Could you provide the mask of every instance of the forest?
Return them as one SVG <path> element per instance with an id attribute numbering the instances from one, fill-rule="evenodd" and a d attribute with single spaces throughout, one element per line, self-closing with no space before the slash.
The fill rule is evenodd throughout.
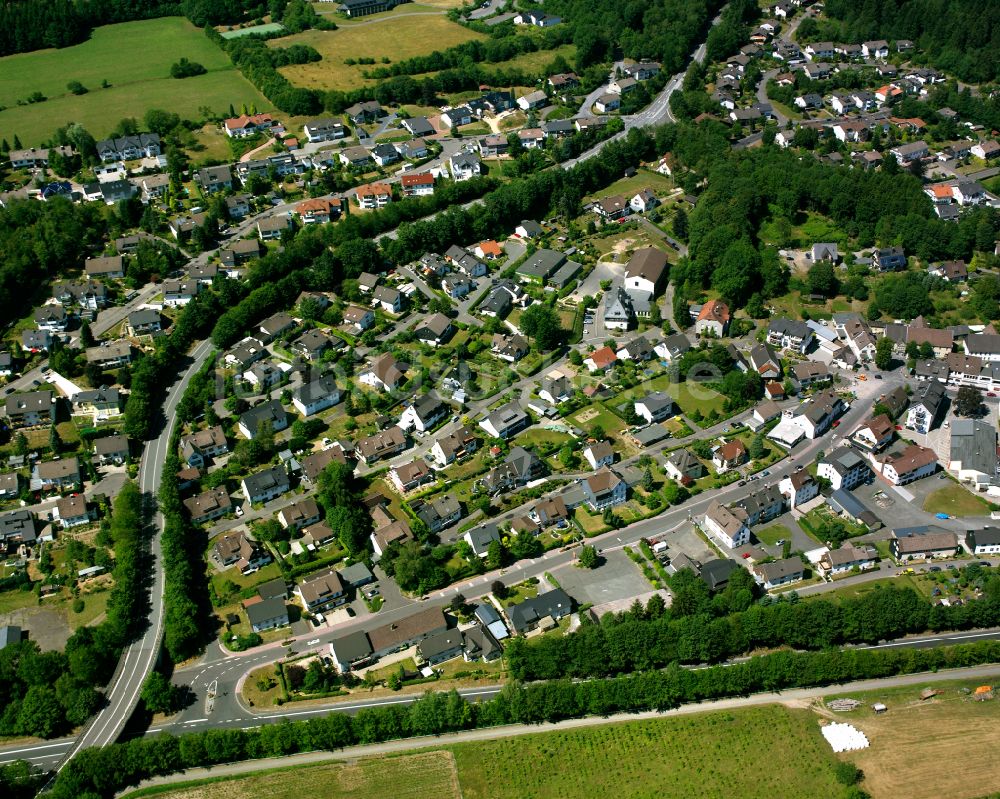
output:
<path id="1" fill-rule="evenodd" d="M 951 73 L 966 82 L 979 83 L 1000 80 L 1000 59 L 997 54 L 1000 43 L 1000 15 L 993 4 L 979 0 L 865 0 L 826 0 L 825 14 L 838 22 L 836 41 L 859 42 L 881 38 L 891 41 L 906 39 L 914 41 L 921 56 L 933 66 Z"/>

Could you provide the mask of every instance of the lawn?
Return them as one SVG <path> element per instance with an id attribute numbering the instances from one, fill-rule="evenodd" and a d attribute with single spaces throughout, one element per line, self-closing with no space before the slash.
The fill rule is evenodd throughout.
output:
<path id="1" fill-rule="evenodd" d="M 882 590 L 888 587 L 899 589 L 911 588 L 923 597 L 930 597 L 932 583 L 924 577 L 920 577 L 913 575 L 901 575 L 897 577 L 891 577 L 843 586 L 817 594 L 808 595 L 808 599 L 818 598 L 836 602 L 845 599 L 854 599 L 878 590 Z"/>
<path id="2" fill-rule="evenodd" d="M 871 743 L 869 748 L 843 756 L 862 769 L 865 777 L 861 787 L 875 799 L 902 797 L 909 799 L 934 799 L 945 796 L 951 799 L 970 799 L 1000 792 L 1000 770 L 986 765 L 993 761 L 1000 737 L 998 700 L 975 702 L 968 695 L 982 682 L 943 682 L 932 685 L 940 692 L 932 699 L 921 701 L 919 697 L 923 685 L 878 691 L 851 696 L 862 700 L 862 707 L 852 712 L 835 714 L 839 720 L 849 722 L 866 734 Z M 887 704 L 888 712 L 877 716 L 870 708 L 875 701 Z"/>
<path id="3" fill-rule="evenodd" d="M 610 796 L 620 799 L 645 799 L 649 797 L 738 797 L 742 799 L 836 797 L 844 794 L 834 777 L 835 757 L 821 736 L 814 714 L 806 710 L 768 706 L 725 713 L 710 713 L 523 736 L 453 747 L 464 799 L 491 799 L 498 797 L 581 799 Z"/>
<path id="4" fill-rule="evenodd" d="M 779 524 L 775 524 L 762 529 L 754 530 L 755 537 L 761 542 L 768 545 L 776 545 L 778 540 L 784 540 L 789 541 L 792 537 L 792 533 L 786 526 Z"/>
<path id="5" fill-rule="evenodd" d="M 944 513 L 955 516 L 987 516 L 990 511 L 990 505 L 984 500 L 961 486 L 953 483 L 943 488 L 935 491 L 928 495 L 923 505 L 923 510 L 930 513 Z"/>
<path id="6" fill-rule="evenodd" d="M 633 176 L 620 179 L 601 191 L 586 197 L 584 201 L 594 200 L 615 195 L 622 195 L 628 198 L 633 196 L 643 189 L 650 188 L 658 197 L 662 197 L 672 192 L 675 187 L 673 180 L 669 177 L 646 169 L 641 169 Z"/>
<path id="7" fill-rule="evenodd" d="M 574 512 L 574 519 L 587 537 L 598 535 L 610 529 L 607 524 L 604 523 L 602 514 L 596 514 L 583 506 L 579 506 Z"/>
<path id="8" fill-rule="evenodd" d="M 622 400 L 634 400 L 656 391 L 664 391 L 672 397 L 685 415 L 689 415 L 698 409 L 704 418 L 714 410 L 722 417 L 724 413 L 723 407 L 725 399 L 721 394 L 704 384 L 688 382 L 671 382 L 669 375 L 664 374 L 643 382 L 620 395 Z"/>
<path id="9" fill-rule="evenodd" d="M 176 799 L 204 799 L 209 796 L 230 799 L 256 799 L 263 796 L 273 799 L 299 799 L 303 796 L 313 796 L 325 799 L 352 799 L 358 796 L 391 796 L 395 799 L 461 799 L 454 755 L 444 750 L 384 758 L 373 758 L 350 763 L 335 763 L 317 766 L 299 766 L 231 778 L 213 778 L 189 782 L 176 787 L 170 786 L 140 790 L 127 794 L 131 797 L 156 795 Z"/>
<path id="10" fill-rule="evenodd" d="M 570 422 L 588 432 L 596 425 L 601 426 L 606 435 L 618 433 L 626 427 L 625 423 L 607 407 L 600 403 L 594 403 L 568 417 Z"/>
<path id="11" fill-rule="evenodd" d="M 96 28 L 88 41 L 72 47 L 13 55 L 0 59 L 0 105 L 7 107 L 0 114 L 0 134 L 11 140 L 15 132 L 26 146 L 38 144 L 60 126 L 72 121 L 81 122 L 97 139 L 106 135 L 125 117 L 141 118 L 148 108 L 165 108 L 188 118 L 202 118 L 199 109 L 206 106 L 221 113 L 231 105 L 255 104 L 258 109 L 270 108 L 269 102 L 240 75 L 226 55 L 198 29 L 179 16 L 152 20 L 125 23 Z M 177 81 L 169 76 L 170 66 L 182 56 L 204 65 L 209 73 Z M 17 107 L 16 102 L 37 90 L 48 98 L 45 102 Z M 81 82 L 90 92 L 79 96 L 69 93 L 65 84 L 72 79 Z M 102 90 L 101 83 L 106 79 L 112 86 Z"/>
<path id="12" fill-rule="evenodd" d="M 298 43 L 310 45 L 322 54 L 323 60 L 316 63 L 284 67 L 280 70 L 294 85 L 315 88 L 349 90 L 376 83 L 362 74 L 373 66 L 344 64 L 346 59 L 373 58 L 379 63 L 385 57 L 394 62 L 448 48 L 467 41 L 486 38 L 451 21 L 444 16 L 401 16 L 397 19 L 390 13 L 357 24 L 339 23 L 340 29 L 333 31 L 308 31 L 274 41 L 271 46 L 284 47 Z M 409 13 L 429 10 L 418 5 L 407 4 L 404 9 Z"/>

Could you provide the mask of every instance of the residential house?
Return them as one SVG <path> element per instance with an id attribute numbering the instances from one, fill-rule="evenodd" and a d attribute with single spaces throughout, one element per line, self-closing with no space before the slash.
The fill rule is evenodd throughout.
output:
<path id="1" fill-rule="evenodd" d="M 841 447 L 834 450 L 819 461 L 817 468 L 817 476 L 829 480 L 832 487 L 835 491 L 852 489 L 868 480 L 871 474 L 868 464 L 857 452 L 850 448 Z"/>
<path id="2" fill-rule="evenodd" d="M 348 131 L 344 124 L 338 119 L 332 118 L 324 118 L 322 119 L 317 119 L 306 122 L 303 129 L 307 141 L 314 143 L 338 140 L 344 138 L 348 135 Z"/>
<path id="3" fill-rule="evenodd" d="M 665 253 L 655 248 L 648 247 L 636 250 L 626 265 L 624 277 L 624 288 L 628 293 L 638 292 L 651 297 L 658 297 L 664 289 L 667 279 L 668 265 Z"/>
<path id="4" fill-rule="evenodd" d="M 372 122 L 382 117 L 384 113 L 380 105 L 376 100 L 357 103 L 345 109 L 345 113 L 350 121 L 357 125 L 367 122 Z M 380 0 L 381 3 L 386 4 L 386 0 Z M 393 0 L 388 0 L 388 3 L 393 3 Z"/>
<path id="5" fill-rule="evenodd" d="M 492 412 L 479 422 L 479 426 L 490 436 L 494 438 L 507 439 L 511 438 L 519 432 L 531 425 L 531 418 L 520 406 L 517 402 L 511 402 Z"/>
<path id="6" fill-rule="evenodd" d="M 200 494 L 184 500 L 184 504 L 194 524 L 200 524 L 220 518 L 233 510 L 233 502 L 225 485 L 221 485 Z"/>
<path id="7" fill-rule="evenodd" d="M 215 426 L 183 436 L 180 440 L 180 449 L 181 457 L 187 465 L 199 468 L 203 467 L 208 459 L 228 452 L 228 444 L 222 425 Z"/>
<path id="8" fill-rule="evenodd" d="M 416 612 L 397 621 L 387 623 L 370 631 L 368 635 L 375 659 L 393 652 L 400 651 L 422 641 L 430 636 L 447 629 L 447 622 L 441 607 L 430 607 Z"/>
<path id="9" fill-rule="evenodd" d="M 342 214 L 343 208 L 342 201 L 338 198 L 312 198 L 298 203 L 295 207 L 295 212 L 303 225 L 314 224 L 324 224 L 336 219 Z"/>
<path id="10" fill-rule="evenodd" d="M 967 336 L 962 343 L 966 354 L 981 358 L 984 363 L 993 363 L 1000 362 L 1000 335 L 985 333 Z"/>
<path id="11" fill-rule="evenodd" d="M 397 289 L 387 286 L 379 286 L 375 288 L 372 294 L 373 300 L 372 305 L 382 310 L 387 313 L 398 314 L 402 312 L 404 304 L 404 295 Z"/>
<path id="12" fill-rule="evenodd" d="M 356 442 L 355 449 L 359 459 L 368 466 L 381 460 L 392 457 L 402 452 L 407 447 L 407 438 L 404 432 L 398 426 L 392 425 L 390 427 L 373 435 L 363 438 Z"/>
<path id="13" fill-rule="evenodd" d="M 419 341 L 434 347 L 440 346 L 448 341 L 454 333 L 454 327 L 448 317 L 440 313 L 436 313 L 422 319 L 413 330 L 415 338 Z"/>
<path id="14" fill-rule="evenodd" d="M 406 364 L 399 361 L 390 353 L 384 353 L 371 362 L 370 369 L 360 375 L 359 380 L 362 384 L 386 391 L 398 389 L 406 380 Z"/>
<path id="15" fill-rule="evenodd" d="M 896 159 L 900 165 L 906 165 L 914 161 L 918 161 L 928 156 L 929 152 L 928 145 L 923 140 L 905 143 L 898 145 L 889 151 Z"/>
<path id="16" fill-rule="evenodd" d="M 418 518 L 424 523 L 431 534 L 436 534 L 458 522 L 462 517 L 461 505 L 457 499 L 450 495 L 445 495 L 431 502 L 425 503 L 416 510 Z"/>
<path id="17" fill-rule="evenodd" d="M 730 319 L 730 311 L 726 303 L 719 300 L 710 300 L 703 305 L 699 311 L 695 321 L 696 332 L 699 336 L 708 335 L 721 338 L 727 332 Z"/>
<path id="18" fill-rule="evenodd" d="M 403 174 L 400 179 L 403 193 L 406 197 L 428 196 L 434 194 L 435 182 L 434 175 L 429 172 Z"/>
<path id="19" fill-rule="evenodd" d="M 353 146 L 340 151 L 338 155 L 342 165 L 354 170 L 366 170 L 372 163 L 371 152 L 363 147 Z M 363 206 L 359 199 L 359 205 Z"/>
<path id="20" fill-rule="evenodd" d="M 221 569 L 236 565 L 240 572 L 245 575 L 253 573 L 269 563 L 272 559 L 266 548 L 251 539 L 242 531 L 233 531 L 220 536 L 213 547 L 212 558 Z"/>
<path id="21" fill-rule="evenodd" d="M 865 451 L 873 453 L 881 451 L 892 442 L 895 430 L 891 419 L 884 413 L 865 421 L 851 436 L 851 441 Z"/>
<path id="22" fill-rule="evenodd" d="M 334 375 L 326 374 L 301 385 L 293 391 L 292 403 L 296 410 L 304 416 L 308 417 L 334 406 L 340 402 L 342 396 Z"/>
<path id="23" fill-rule="evenodd" d="M 252 136 L 261 131 L 270 129 L 275 123 L 270 114 L 263 113 L 259 114 L 249 115 L 244 114 L 234 118 L 224 119 L 223 128 L 227 136 L 233 138 L 243 138 Z"/>
<path id="24" fill-rule="evenodd" d="M 280 239 L 284 231 L 291 229 L 292 225 L 292 221 L 290 217 L 286 215 L 275 215 L 257 220 L 256 227 L 259 238 L 264 241 Z"/>
<path id="25" fill-rule="evenodd" d="M 405 432 L 413 429 L 419 432 L 427 432 L 448 416 L 450 410 L 435 393 L 428 393 L 417 398 L 403 410 L 398 424 Z"/>
<path id="26" fill-rule="evenodd" d="M 633 406 L 636 414 L 644 419 L 647 424 L 651 424 L 662 421 L 672 416 L 676 413 L 674 402 L 670 395 L 660 391 L 648 393 L 644 398 L 634 400 Z"/>
<path id="27" fill-rule="evenodd" d="M 938 469 L 937 456 L 933 450 L 916 444 L 911 444 L 900 453 L 886 456 L 880 461 L 875 462 L 875 469 L 880 476 L 892 485 L 904 485 L 932 474 Z"/>
<path id="28" fill-rule="evenodd" d="M 103 139 L 96 144 L 98 157 L 106 164 L 116 161 L 136 161 L 141 158 L 154 158 L 162 152 L 160 145 L 160 135 L 156 133 L 138 133 L 131 136 L 120 136 L 114 139 Z"/>
<path id="29" fill-rule="evenodd" d="M 714 449 L 712 460 L 718 474 L 722 474 L 741 465 L 747 461 L 747 450 L 741 439 L 735 438 L 730 441 L 726 442 Z"/>
<path id="30" fill-rule="evenodd" d="M 450 173 L 454 181 L 459 182 L 471 179 L 480 175 L 482 169 L 482 165 L 478 156 L 474 154 L 465 152 L 459 152 L 449 158 L 448 163 Z"/>
<path id="31" fill-rule="evenodd" d="M 279 400 L 269 400 L 249 409 L 240 416 L 237 426 L 238 431 L 247 439 L 253 439 L 261 432 L 263 425 L 270 425 L 272 432 L 278 432 L 285 429 L 288 425 L 287 415 Z"/>
<path id="32" fill-rule="evenodd" d="M 500 465 L 491 470 L 481 479 L 480 484 L 485 491 L 492 496 L 523 486 L 532 480 L 542 476 L 546 470 L 544 463 L 532 452 L 519 446 L 512 448 L 507 457 Z"/>
<path id="33" fill-rule="evenodd" d="M 431 455 L 439 466 L 444 467 L 473 453 L 478 449 L 478 441 L 473 430 L 466 426 L 462 426 L 455 431 L 446 435 L 435 442 L 431 449 Z"/>
<path id="34" fill-rule="evenodd" d="M 351 327 L 352 332 L 360 334 L 374 325 L 376 318 L 374 313 L 369 309 L 351 305 L 344 309 L 343 315 L 344 323 Z"/>
<path id="35" fill-rule="evenodd" d="M 289 477 L 283 466 L 274 466 L 246 476 L 241 482 L 241 488 L 247 501 L 252 504 L 263 503 L 274 499 L 290 490 Z"/>
<path id="36" fill-rule="evenodd" d="M 620 109 L 621 105 L 621 95 L 615 93 L 609 92 L 600 95 L 594 103 L 594 109 L 599 113 L 609 113 Z"/>
<path id="37" fill-rule="evenodd" d="M 371 151 L 372 158 L 378 166 L 383 167 L 387 166 L 398 161 L 400 157 L 398 151 L 392 144 L 386 143 L 382 143 L 376 145 Z"/>
<path id="38" fill-rule="evenodd" d="M 606 220 L 615 221 L 623 218 L 627 216 L 631 213 L 631 208 L 626 198 L 620 195 L 616 195 L 603 198 L 593 203 L 593 209 L 596 214 Z"/>
<path id="39" fill-rule="evenodd" d="M 790 508 L 796 508 L 815 498 L 819 493 L 819 485 L 809 472 L 804 469 L 800 469 L 786 476 L 779 482 L 778 487 L 781 493 L 787 499 Z"/>
<path id="40" fill-rule="evenodd" d="M 799 389 L 807 388 L 812 386 L 826 383 L 832 380 L 832 376 L 826 363 L 814 361 L 804 361 L 794 365 L 792 369 L 793 378 Z"/>
<path id="41" fill-rule="evenodd" d="M 192 301 L 200 291 L 202 287 L 200 283 L 196 281 L 167 280 L 162 284 L 163 298 L 162 302 L 164 307 L 183 307 Z"/>
<path id="42" fill-rule="evenodd" d="M 491 345 L 491 353 L 496 357 L 511 363 L 515 363 L 528 354 L 530 350 L 527 340 L 519 334 L 498 333 L 493 334 Z"/>
<path id="43" fill-rule="evenodd" d="M 290 620 L 285 600 L 281 597 L 274 597 L 249 604 L 244 606 L 252 632 L 258 633 L 288 625 Z"/>
<path id="44" fill-rule="evenodd" d="M 53 514 L 53 519 L 58 520 L 63 530 L 89 524 L 93 521 L 96 515 L 94 510 L 88 508 L 87 499 L 82 495 L 74 495 L 69 497 L 60 498 L 57 502 Z"/>
<path id="45" fill-rule="evenodd" d="M 660 202 L 653 191 L 648 188 L 644 188 L 630 198 L 629 203 L 631 210 L 636 213 L 646 213 L 660 205 Z"/>
<path id="46" fill-rule="evenodd" d="M 655 352 L 653 346 L 642 336 L 640 336 L 623 345 L 616 353 L 618 360 L 631 360 L 639 362 L 643 362 L 651 360 L 654 356 Z"/>
<path id="47" fill-rule="evenodd" d="M 54 393 L 48 390 L 8 395 L 5 401 L 5 415 L 12 428 L 27 427 L 52 424 L 56 421 L 57 405 L 57 400 Z"/>
<path id="48" fill-rule="evenodd" d="M 970 150 L 971 154 L 978 158 L 988 161 L 1000 157 L 1000 142 L 993 140 L 981 140 L 972 146 Z"/>
<path id="49" fill-rule="evenodd" d="M 515 634 L 523 635 L 539 627 L 547 628 L 572 613 L 572 599 L 561 589 L 554 589 L 507 608 L 505 612 Z"/>
<path id="50" fill-rule="evenodd" d="M 929 560 L 934 558 L 951 557 L 958 554 L 959 546 L 956 534 L 934 526 L 897 529 L 893 531 L 889 539 L 889 547 L 892 557 L 901 563 L 913 560 Z"/>
<path id="51" fill-rule="evenodd" d="M 339 572 L 332 567 L 323 572 L 301 579 L 294 590 L 295 595 L 299 597 L 307 611 L 314 614 L 325 612 L 332 608 L 345 604 L 349 598 L 346 586 Z"/>
<path id="52" fill-rule="evenodd" d="M 604 296 L 602 306 L 602 311 L 604 326 L 609 330 L 627 331 L 633 324 L 636 317 L 632 298 L 625 289 L 619 286 L 608 291 Z"/>
<path id="53" fill-rule="evenodd" d="M 472 282 L 466 278 L 459 275 L 449 274 L 442 279 L 442 287 L 447 295 L 453 299 L 461 299 L 467 296 L 472 289 Z"/>
<path id="54" fill-rule="evenodd" d="M 710 505 L 703 518 L 703 526 L 706 532 L 720 540 L 729 550 L 748 544 L 750 540 L 750 530 L 746 523 L 742 513 L 739 509 L 735 512 L 721 504 L 718 500 L 714 500 Z"/>
<path id="55" fill-rule="evenodd" d="M 828 576 L 844 574 L 854 570 L 865 571 L 877 567 L 878 555 L 875 548 L 867 545 L 857 546 L 850 544 L 843 544 L 840 548 L 828 551 L 821 556 L 818 565 L 821 572 Z"/>
<path id="56" fill-rule="evenodd" d="M 806 352 L 812 340 L 812 329 L 804 322 L 782 318 L 771 320 L 768 328 L 767 341 L 770 345 L 802 354 Z"/>
<path id="57" fill-rule="evenodd" d="M 605 466 L 610 467 L 614 462 L 614 451 L 609 441 L 599 441 L 587 446 L 583 451 L 583 455 L 585 459 L 590 465 L 592 469 L 596 470 Z"/>
<path id="58" fill-rule="evenodd" d="M 97 389 L 81 391 L 73 395 L 71 401 L 73 415 L 91 415 L 95 424 L 121 415 L 123 408 L 123 398 L 117 388 L 110 388 L 103 386 Z"/>
<path id="59" fill-rule="evenodd" d="M 321 330 L 313 328 L 305 331 L 291 343 L 290 350 L 309 361 L 317 361 L 321 359 L 324 353 L 334 345 L 333 339 Z"/>
<path id="60" fill-rule="evenodd" d="M 750 570 L 756 581 L 767 591 L 786 585 L 804 580 L 804 565 L 799 557 L 790 557 L 770 562 L 754 564 Z"/>
<path id="61" fill-rule="evenodd" d="M 122 465 L 129 459 L 129 448 L 128 439 L 123 435 L 116 434 L 102 437 L 95 440 L 94 445 L 94 463 L 98 465 Z"/>
<path id="62" fill-rule="evenodd" d="M 524 111 L 528 111 L 544 107 L 549 104 L 549 98 L 543 90 L 536 90 L 518 98 L 517 103 L 518 107 Z"/>
<path id="63" fill-rule="evenodd" d="M 967 549 L 975 556 L 994 555 L 1000 554 L 1000 528 L 994 527 L 987 527 L 977 530 L 971 529 L 966 532 L 965 541 Z"/>
<path id="64" fill-rule="evenodd" d="M 654 347 L 654 352 L 657 356 L 666 361 L 672 362 L 691 349 L 691 341 L 682 333 L 675 333 L 666 337 Z"/>
<path id="65" fill-rule="evenodd" d="M 580 485 L 583 489 L 585 500 L 594 511 L 602 511 L 606 508 L 612 507 L 622 503 L 626 500 L 628 486 L 622 478 L 607 466 L 603 466 L 594 473 L 582 481 Z"/>
<path id="66" fill-rule="evenodd" d="M 705 468 L 701 461 L 689 449 L 683 448 L 671 453 L 666 460 L 665 467 L 667 475 L 683 485 L 689 485 L 705 474 Z"/>

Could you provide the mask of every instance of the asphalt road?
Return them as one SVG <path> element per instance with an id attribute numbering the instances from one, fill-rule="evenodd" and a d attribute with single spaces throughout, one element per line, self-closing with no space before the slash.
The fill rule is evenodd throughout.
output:
<path id="1" fill-rule="evenodd" d="M 66 761 L 82 748 L 93 746 L 101 747 L 115 741 L 135 708 L 144 683 L 156 664 L 159 655 L 163 618 L 164 577 L 161 565 L 160 535 L 163 528 L 163 516 L 157 511 L 154 521 L 150 546 L 154 564 L 152 584 L 149 595 L 150 609 L 147 627 L 141 638 L 127 647 L 121 658 L 114 677 L 107 691 L 107 701 L 104 707 L 88 724 L 69 749 L 63 753 Z M 162 479 L 164 461 L 168 453 L 176 408 L 191 378 L 212 351 L 211 341 L 204 341 L 194 351 L 191 365 L 169 389 L 163 410 L 167 422 L 157 438 L 146 442 L 139 474 L 139 485 L 146 499 L 154 501 Z"/>

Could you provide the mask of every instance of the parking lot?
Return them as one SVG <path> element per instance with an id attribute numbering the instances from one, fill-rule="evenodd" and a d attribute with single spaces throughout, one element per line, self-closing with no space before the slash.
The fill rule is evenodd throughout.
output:
<path id="1" fill-rule="evenodd" d="M 628 599 L 649 592 L 651 588 L 639 569 L 623 550 L 610 550 L 602 554 L 603 561 L 596 572 L 579 568 L 571 564 L 558 569 L 553 575 L 558 581 L 561 587 L 580 604 L 591 603 L 596 605 Z"/>

